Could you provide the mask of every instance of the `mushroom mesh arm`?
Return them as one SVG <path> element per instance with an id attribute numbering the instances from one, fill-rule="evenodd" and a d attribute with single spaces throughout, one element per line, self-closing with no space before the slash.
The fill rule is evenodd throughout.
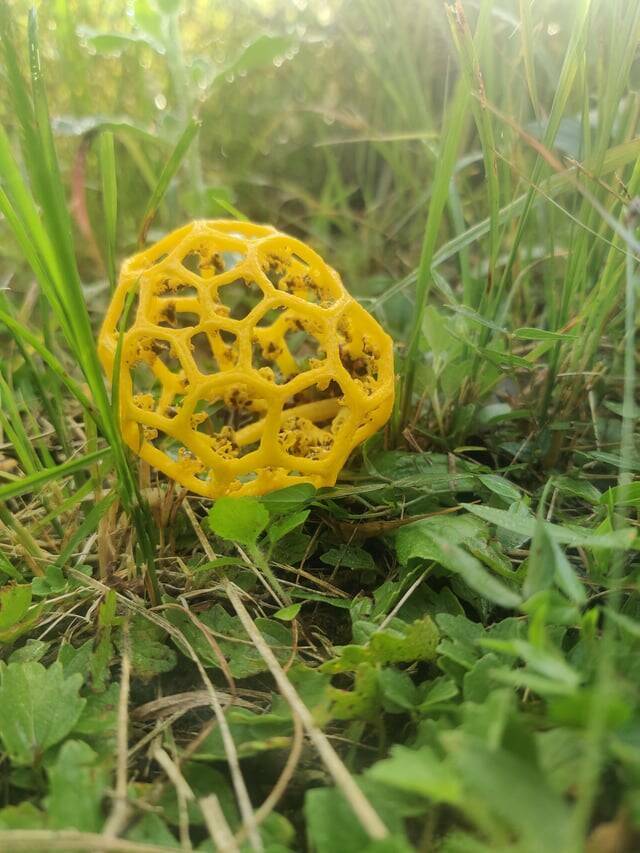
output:
<path id="1" fill-rule="evenodd" d="M 260 494 L 299 482 L 309 482 L 318 487 L 333 485 L 351 450 L 385 424 L 391 412 L 394 394 L 393 343 L 376 321 L 347 293 L 337 273 L 304 243 L 268 227 L 244 222 L 217 220 L 192 222 L 126 261 L 99 336 L 99 354 L 106 373 L 112 379 L 119 336 L 123 332 L 120 366 L 120 422 L 125 442 L 144 460 L 196 493 L 213 498 L 226 494 Z M 136 292 L 127 317 L 123 317 L 130 292 Z"/>

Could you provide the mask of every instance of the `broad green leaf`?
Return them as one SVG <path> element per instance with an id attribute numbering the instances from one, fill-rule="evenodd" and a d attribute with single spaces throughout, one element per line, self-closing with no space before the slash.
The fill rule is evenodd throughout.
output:
<path id="1" fill-rule="evenodd" d="M 96 694 L 90 694 L 78 721 L 73 728 L 73 733 L 90 737 L 95 736 L 101 746 L 105 745 L 108 750 L 115 738 L 117 727 L 117 710 L 120 693 L 119 684 L 115 683 L 108 686 L 104 692 Z M 94 739 L 94 748 L 98 748 Z"/>
<path id="2" fill-rule="evenodd" d="M 251 497 L 224 497 L 217 500 L 209 513 L 209 524 L 213 533 L 224 539 L 236 542 L 245 546 L 252 546 L 269 523 L 269 513 L 259 499 Z"/>
<path id="3" fill-rule="evenodd" d="M 379 673 L 376 666 L 371 663 L 364 661 L 355 668 L 355 676 L 353 685 L 351 689 L 343 689 L 332 687 L 328 689 L 331 705 L 330 714 L 334 719 L 343 720 L 357 720 L 372 721 L 380 714 L 382 696 L 378 677 Z"/>
<path id="4" fill-rule="evenodd" d="M 234 677 L 243 678 L 265 671 L 267 667 L 260 654 L 248 638 L 239 619 L 229 615 L 221 605 L 217 604 L 209 610 L 197 615 L 204 626 L 214 632 L 218 646 L 225 658 Z M 168 612 L 168 619 L 179 627 L 205 665 L 220 668 L 220 661 L 203 633 L 183 612 L 172 610 Z M 291 635 L 289 626 L 277 621 L 258 617 L 254 622 L 280 662 L 285 663 L 291 655 Z M 183 653 L 188 654 L 183 648 Z"/>
<path id="5" fill-rule="evenodd" d="M 314 486 L 308 483 L 301 483 L 276 490 L 261 497 L 260 502 L 268 509 L 270 514 L 274 516 L 284 514 L 291 514 L 304 508 L 316 495 L 316 490 Z"/>
<path id="6" fill-rule="evenodd" d="M 92 637 L 78 647 L 74 647 L 71 643 L 65 641 L 59 648 L 57 659 L 61 662 L 66 678 L 76 673 L 82 674 L 83 679 L 87 677 L 91 669 L 94 641 Z"/>
<path id="7" fill-rule="evenodd" d="M 342 567 L 351 569 L 355 571 L 374 571 L 376 567 L 375 563 L 370 553 L 364 549 L 354 545 L 347 544 L 341 547 L 333 548 L 326 551 L 320 556 L 320 560 L 327 565 L 334 567 Z"/>
<path id="8" fill-rule="evenodd" d="M 532 671 L 539 675 L 561 684 L 571 690 L 575 689 L 581 681 L 581 675 L 563 659 L 560 654 L 554 651 L 542 649 L 524 640 L 517 639 L 509 640 L 501 640 L 490 638 L 479 640 L 482 646 L 501 653 L 520 657 Z"/>
<path id="9" fill-rule="evenodd" d="M 523 594 L 527 597 L 547 588 L 555 581 L 558 587 L 573 601 L 579 605 L 584 604 L 586 600 L 586 593 L 576 574 L 556 539 L 549 535 L 547 528 L 548 523 L 539 518 L 535 530 L 530 552 L 527 575 L 523 588 Z"/>
<path id="10" fill-rule="evenodd" d="M 294 42 L 293 36 L 285 35 L 272 35 L 262 34 L 247 46 L 239 56 L 219 72 L 218 76 L 226 76 L 239 74 L 243 75 L 251 71 L 272 65 L 273 61 L 284 55 Z"/>
<path id="11" fill-rule="evenodd" d="M 300 510 L 300 511 L 290 514 L 276 520 L 269 524 L 268 530 L 269 542 L 273 545 L 279 541 L 285 536 L 303 524 L 306 520 L 309 514 L 310 510 Z"/>
<path id="12" fill-rule="evenodd" d="M 391 750 L 391 757 L 375 764 L 369 773 L 372 778 L 390 787 L 409 793 L 426 797 L 433 801 L 456 805 L 461 801 L 463 794 L 461 782 L 453 770 L 439 759 L 429 747 L 424 746 L 418 749 L 412 749 L 397 744 Z"/>
<path id="13" fill-rule="evenodd" d="M 499 818 L 514 831 L 530 851 L 568 850 L 569 809 L 563 798 L 550 789 L 545 778 L 533 764 L 502 749 L 491 749 L 481 742 L 469 737 L 452 736 L 450 740 L 450 758 L 464 783 L 464 787 L 480 800 L 484 808 Z"/>
<path id="14" fill-rule="evenodd" d="M 172 671 L 177 664 L 178 659 L 175 650 L 165 643 L 166 636 L 163 629 L 143 617 L 135 617 L 132 621 L 130 627 L 130 648 L 132 673 L 139 678 L 148 681 L 161 674 Z M 121 646 L 122 638 L 120 637 L 116 642 Z"/>
<path id="15" fill-rule="evenodd" d="M 420 711 L 427 712 L 439 705 L 447 702 L 457 696 L 459 692 L 458 688 L 454 682 L 449 678 L 445 676 L 439 676 L 431 681 L 421 684 L 421 693 L 418 707 Z"/>
<path id="16" fill-rule="evenodd" d="M 280 609 L 274 614 L 274 618 L 284 621 L 293 621 L 298 615 L 302 606 L 302 603 L 295 603 Z"/>
<path id="17" fill-rule="evenodd" d="M 14 650 L 8 658 L 8 662 L 24 663 L 33 660 L 38 661 L 42 659 L 51 644 L 45 641 L 33 639 L 29 638 L 24 645 Z"/>
<path id="18" fill-rule="evenodd" d="M 32 600 L 32 589 L 30 584 L 13 584 L 0 588 L 0 637 L 2 636 L 2 632 L 12 627 L 26 615 Z"/>
<path id="19" fill-rule="evenodd" d="M 485 524 L 472 516 L 465 514 L 452 516 L 436 516 L 418 521 L 403 527 L 397 532 L 395 541 L 398 560 L 405 566 L 412 558 L 417 557 L 421 559 L 437 561 L 439 550 L 436 545 L 431 545 L 434 536 L 440 536 L 452 544 L 474 543 L 488 538 L 488 531 Z"/>
<path id="20" fill-rule="evenodd" d="M 308 790 L 305 797 L 304 810 L 310 847 L 317 853 L 377 853 L 375 845 L 370 848 L 370 839 L 341 792 L 336 789 L 315 787 Z M 356 781 L 388 830 L 395 836 L 403 837 L 403 818 L 416 813 L 414 801 L 388 789 L 367 775 L 366 777 L 356 777 Z M 389 853 L 389 848 L 378 848 L 379 853 Z M 393 853 L 397 853 L 398 848 L 392 848 Z M 406 848 L 400 848 L 401 853 L 405 853 Z"/>
<path id="21" fill-rule="evenodd" d="M 197 798 L 206 796 L 215 793 L 219 800 L 223 812 L 228 822 L 233 826 L 237 825 L 238 818 L 236 802 L 230 785 L 224 773 L 213 767 L 191 761 L 182 764 L 181 771 L 187 783 Z M 160 811 L 163 817 L 173 826 L 179 826 L 181 822 L 181 805 L 173 785 L 165 786 L 159 801 Z M 204 822 L 201 810 L 195 801 L 191 800 L 187 804 L 189 824 L 193 826 L 202 826 Z"/>
<path id="22" fill-rule="evenodd" d="M 151 812 L 145 814 L 125 833 L 128 840 L 142 844 L 152 844 L 162 848 L 166 847 L 170 849 L 178 843 L 175 836 L 171 832 L 166 824 L 159 815 Z"/>
<path id="23" fill-rule="evenodd" d="M 244 708 L 232 708 L 227 713 L 227 719 L 232 737 L 240 757 L 244 758 L 266 752 L 270 750 L 288 748 L 293 728 L 291 713 L 265 713 L 259 714 Z M 198 760 L 207 761 L 226 761 L 225 744 L 217 726 L 206 737 L 199 746 L 193 757 Z"/>
<path id="24" fill-rule="evenodd" d="M 59 565 L 53 564 L 46 567 L 44 577 L 35 577 L 32 582 L 33 594 L 37 596 L 43 596 L 59 594 L 64 591 L 68 584 L 68 581 Z"/>
<path id="25" fill-rule="evenodd" d="M 147 34 L 140 33 L 101 32 L 89 27 L 82 25 L 77 28 L 78 34 L 83 41 L 91 45 L 99 54 L 114 55 L 118 56 L 123 50 L 132 45 L 142 44 L 151 48 L 158 53 L 164 53 L 164 49 L 161 44 Z"/>
<path id="26" fill-rule="evenodd" d="M 640 482 L 634 482 L 623 485 L 611 487 L 599 496 L 599 503 L 614 506 L 638 506 L 640 503 Z"/>
<path id="27" fill-rule="evenodd" d="M 384 663 L 407 663 L 417 661 L 426 661 L 434 659 L 439 638 L 439 633 L 431 617 L 425 616 L 400 630 L 396 629 L 396 623 L 386 629 L 375 632 L 369 642 L 369 649 L 373 659 L 377 662 Z"/>
<path id="28" fill-rule="evenodd" d="M 46 803 L 51 829 L 75 829 L 86 832 L 99 832 L 104 819 L 102 813 L 101 804 L 109 783 L 110 774 L 101 763 L 97 754 L 83 741 L 70 739 L 65 742 L 59 752 L 55 762 L 48 770 L 50 786 Z"/>
<path id="29" fill-rule="evenodd" d="M 6 806 L 0 810 L 0 830 L 23 830 L 46 829 L 47 825 L 47 816 L 31 802 L 27 800 L 24 800 L 17 805 Z"/>
<path id="30" fill-rule="evenodd" d="M 518 501 L 522 498 L 521 492 L 505 478 L 494 474 L 479 474 L 478 479 L 484 486 L 492 492 L 497 495 L 509 504 Z"/>
<path id="31" fill-rule="evenodd" d="M 465 674 L 462 680 L 464 700 L 468 702 L 481 703 L 486 701 L 493 690 L 498 686 L 498 682 L 494 679 L 492 673 L 498 668 L 500 661 L 497 655 L 490 653 L 483 656 L 473 664 L 473 665 Z"/>
<path id="32" fill-rule="evenodd" d="M 57 661 L 47 669 L 39 663 L 31 661 L 23 664 L 11 663 L 3 670 L 0 686 L 0 737 L 12 761 L 18 765 L 30 765 L 38 762 L 46 750 L 60 741 L 69 733 L 78 720 L 86 701 L 78 695 L 83 679 L 77 674 L 65 679 L 62 665 Z"/>
<path id="33" fill-rule="evenodd" d="M 17 570 L 6 556 L 0 551 L 0 573 L 4 573 L 9 578 L 18 582 L 22 582 L 24 579 L 21 573 Z"/>
<path id="34" fill-rule="evenodd" d="M 384 709 L 391 713 L 410 712 L 415 709 L 419 698 L 419 692 L 410 675 L 406 672 L 386 666 L 378 671 L 378 682 Z"/>

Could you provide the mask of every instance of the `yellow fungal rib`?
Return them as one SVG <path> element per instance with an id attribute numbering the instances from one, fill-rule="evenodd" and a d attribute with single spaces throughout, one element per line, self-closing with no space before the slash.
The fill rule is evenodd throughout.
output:
<path id="1" fill-rule="evenodd" d="M 351 450 L 387 422 L 394 401 L 393 344 L 375 320 L 347 293 L 337 273 L 304 243 L 268 227 L 244 222 L 216 220 L 192 222 L 126 261 L 99 336 L 99 354 L 106 373 L 112 379 L 119 336 L 123 332 L 120 368 L 120 413 L 122 433 L 128 445 L 146 461 L 196 493 L 213 498 L 226 494 L 260 494 L 298 482 L 310 482 L 318 487 L 333 485 Z M 133 291 L 137 294 L 125 328 L 121 328 L 127 296 Z"/>

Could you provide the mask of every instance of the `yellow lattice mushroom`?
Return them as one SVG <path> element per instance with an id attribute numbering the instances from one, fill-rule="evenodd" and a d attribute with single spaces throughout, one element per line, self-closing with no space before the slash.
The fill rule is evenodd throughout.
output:
<path id="1" fill-rule="evenodd" d="M 136 295 L 126 318 L 120 365 L 120 418 L 124 440 L 144 460 L 194 492 L 213 498 L 226 494 L 261 494 L 302 481 L 319 486 L 333 485 L 351 450 L 388 421 L 394 397 L 393 342 L 377 323 L 346 291 L 337 273 L 305 244 L 268 226 L 234 221 L 217 220 L 192 222 L 126 261 L 99 337 L 99 354 L 106 373 L 112 377 L 127 296 L 134 290 Z"/>

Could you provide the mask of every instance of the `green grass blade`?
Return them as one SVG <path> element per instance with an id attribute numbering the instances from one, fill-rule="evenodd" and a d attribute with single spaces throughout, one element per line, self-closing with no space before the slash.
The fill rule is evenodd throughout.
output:
<path id="1" fill-rule="evenodd" d="M 52 468 L 42 470 L 25 477 L 15 479 L 8 483 L 0 485 L 0 501 L 4 501 L 38 490 L 47 484 L 89 468 L 97 462 L 108 459 L 112 456 L 111 448 L 105 448 L 95 452 L 60 464 Z"/>
<path id="2" fill-rule="evenodd" d="M 178 170 L 185 157 L 201 126 L 201 122 L 193 117 L 187 124 L 160 175 L 156 186 L 149 201 L 143 217 L 138 236 L 139 247 L 143 245 L 149 228 L 158 211 L 159 207 L 172 179 Z"/>
<path id="3" fill-rule="evenodd" d="M 115 288 L 116 282 L 116 254 L 117 232 L 117 184 L 114 139 L 112 131 L 103 131 L 99 138 L 99 158 L 102 188 L 102 201 L 105 226 L 105 240 L 107 273 L 112 292 Z"/>

